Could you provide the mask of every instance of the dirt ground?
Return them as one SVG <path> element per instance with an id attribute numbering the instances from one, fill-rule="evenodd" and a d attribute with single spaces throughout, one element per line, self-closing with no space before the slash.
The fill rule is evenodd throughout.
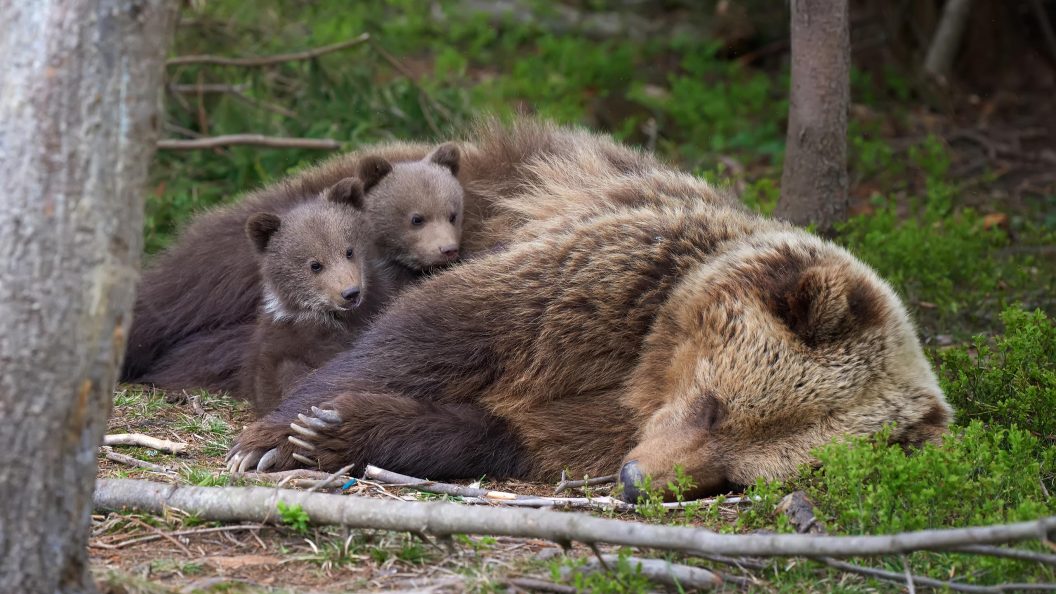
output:
<path id="1" fill-rule="evenodd" d="M 382 531 L 355 531 L 331 527 L 308 528 L 304 533 L 288 525 L 236 525 L 205 522 L 175 508 L 162 517 L 135 513 L 115 513 L 94 516 L 90 548 L 93 570 L 103 593 L 172 592 L 288 591 L 293 592 L 394 591 L 449 592 L 511 590 L 509 581 L 527 577 L 551 582 L 551 566 L 565 554 L 554 542 L 521 538 L 457 537 L 447 542 Z M 252 418 L 245 404 L 205 393 L 179 395 L 170 402 L 162 392 L 129 387 L 118 391 L 107 433 L 137 433 L 188 444 L 187 453 L 172 455 L 141 447 L 113 446 L 113 451 L 159 466 L 151 470 L 109 460 L 100 452 L 100 478 L 133 478 L 185 485 L 262 484 L 232 478 L 223 472 L 226 447 Z M 343 493 L 349 496 L 419 500 L 457 499 L 361 481 Z M 487 484 L 489 488 L 527 495 L 553 495 L 554 485 L 507 481 Z M 594 552 L 578 544 L 566 553 L 571 557 L 590 557 Z M 736 505 L 718 508 L 718 518 L 735 519 Z M 596 512 L 606 516 L 642 520 L 631 513 Z M 594 487 L 592 494 L 605 495 L 607 487 Z M 293 480 L 284 488 L 302 488 Z"/>

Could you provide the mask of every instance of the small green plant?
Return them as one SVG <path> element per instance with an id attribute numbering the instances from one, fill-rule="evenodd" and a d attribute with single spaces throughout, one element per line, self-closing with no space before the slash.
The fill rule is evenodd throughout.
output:
<path id="1" fill-rule="evenodd" d="M 981 336 L 976 337 L 972 346 L 951 349 L 937 354 L 943 390 L 957 412 L 957 421 L 963 424 L 975 420 L 1005 427 L 1015 426 L 1028 431 L 1038 438 L 1042 444 L 1051 445 L 1056 441 L 1056 324 L 1042 311 L 1029 312 L 1010 307 L 1001 314 L 1006 332 L 990 341 Z"/>
<path id="2" fill-rule="evenodd" d="M 279 516 L 282 523 L 296 532 L 302 534 L 307 534 L 309 526 L 309 516 L 299 504 L 289 505 L 280 500 L 277 505 Z"/>
<path id="3" fill-rule="evenodd" d="M 551 561 L 551 575 L 554 581 L 563 581 L 570 584 L 578 592 L 589 592 L 603 594 L 623 594 L 651 592 L 655 588 L 642 573 L 640 565 L 632 562 L 629 549 L 621 548 L 615 563 L 609 563 L 609 571 L 584 572 L 583 568 L 587 561 L 584 557 L 577 559 L 565 557 Z"/>
<path id="4" fill-rule="evenodd" d="M 640 481 L 634 485 L 639 489 L 639 493 L 636 503 L 636 510 L 639 515 L 648 520 L 660 522 L 666 517 L 666 509 L 663 505 L 664 501 L 663 490 L 660 486 L 654 487 L 651 476 L 647 475 Z"/>

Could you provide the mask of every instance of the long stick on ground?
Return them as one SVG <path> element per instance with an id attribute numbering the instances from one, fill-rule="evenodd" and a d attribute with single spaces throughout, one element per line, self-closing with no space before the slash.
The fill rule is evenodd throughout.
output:
<path id="1" fill-rule="evenodd" d="M 257 134 L 236 134 L 211 137 L 205 137 L 193 139 L 165 139 L 157 141 L 157 148 L 164 150 L 193 150 L 213 148 L 234 145 L 254 145 L 281 148 L 294 148 L 332 150 L 340 148 L 341 144 L 338 140 L 328 139 L 274 137 Z"/>
<path id="2" fill-rule="evenodd" d="M 305 60 L 358 45 L 366 42 L 371 38 L 367 32 L 356 37 L 342 42 L 303 51 L 269 56 L 233 58 L 211 55 L 192 55 L 176 57 L 166 61 L 166 66 L 194 64 L 207 64 L 248 67 L 263 66 L 292 61 Z"/>
<path id="3" fill-rule="evenodd" d="M 159 514 L 169 508 L 177 508 L 206 520 L 268 522 L 275 517 L 278 502 L 300 506 L 313 523 L 441 535 L 464 534 L 530 537 L 562 542 L 606 543 L 702 554 L 769 556 L 846 557 L 903 553 L 918 550 L 945 549 L 974 544 L 995 544 L 1036 539 L 1056 531 L 1056 515 L 1035 521 L 983 527 L 922 531 L 879 536 L 849 536 L 845 537 L 785 534 L 730 535 L 694 528 L 652 525 L 593 517 L 583 514 L 491 507 L 474 507 L 442 502 L 406 502 L 257 487 L 189 487 L 126 479 L 99 479 L 93 499 L 97 510 L 135 510 Z"/>
<path id="4" fill-rule="evenodd" d="M 149 448 L 174 454 L 178 454 L 186 452 L 188 445 L 187 443 L 175 442 L 142 434 L 135 433 L 131 434 L 109 434 L 104 436 L 104 445 L 109 446 L 121 445 L 128 446 L 137 446 Z"/>
<path id="5" fill-rule="evenodd" d="M 978 585 L 939 580 L 921 576 L 913 576 L 913 581 L 917 584 L 931 588 L 940 589 L 947 588 L 954 591 L 981 594 L 994 594 L 1008 592 L 1046 591 L 1056 591 L 1056 584 L 1032 583 L 1017 583 L 990 585 Z M 829 558 L 821 558 L 818 560 L 829 566 L 839 570 L 897 583 L 906 583 L 905 574 L 876 568 L 860 566 Z"/>

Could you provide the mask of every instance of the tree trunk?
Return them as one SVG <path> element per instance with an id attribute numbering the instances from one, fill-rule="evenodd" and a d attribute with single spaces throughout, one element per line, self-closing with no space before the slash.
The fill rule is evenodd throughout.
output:
<path id="1" fill-rule="evenodd" d="M 850 66 L 849 17 L 847 0 L 791 0 L 791 85 L 789 118 L 781 195 L 775 215 L 801 225 L 815 223 L 820 232 L 830 232 L 834 223 L 845 219 L 848 207 L 847 150 L 847 118 L 850 94 L 849 76 Z"/>
<path id="2" fill-rule="evenodd" d="M 949 78 L 955 58 L 960 47 L 971 9 L 972 0 L 947 0 L 944 6 L 942 16 L 927 53 L 924 66 L 926 72 L 943 83 Z"/>
<path id="3" fill-rule="evenodd" d="M 0 0 L 0 191 L 0 420 L 0 592 L 41 593 L 94 591 L 86 549 L 96 469 L 96 450 L 104 432 L 133 298 L 142 241 L 143 193 L 158 126 L 157 104 L 176 4 L 170 0 Z"/>

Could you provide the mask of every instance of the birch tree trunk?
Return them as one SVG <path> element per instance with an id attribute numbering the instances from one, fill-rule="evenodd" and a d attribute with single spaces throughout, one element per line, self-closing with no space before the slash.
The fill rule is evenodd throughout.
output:
<path id="1" fill-rule="evenodd" d="M 791 88 L 786 150 L 780 199 L 774 215 L 800 225 L 815 223 L 819 231 L 829 232 L 834 223 L 846 218 L 848 206 L 847 145 L 847 118 L 850 96 L 850 63 L 849 12 L 847 0 L 791 0 Z"/>
<path id="2" fill-rule="evenodd" d="M 131 309 L 142 240 L 143 193 L 158 126 L 157 102 L 176 5 L 173 0 L 0 0 L 0 363 L 0 593 L 94 592 L 86 549 L 96 469 L 96 450 L 104 432 Z"/>

